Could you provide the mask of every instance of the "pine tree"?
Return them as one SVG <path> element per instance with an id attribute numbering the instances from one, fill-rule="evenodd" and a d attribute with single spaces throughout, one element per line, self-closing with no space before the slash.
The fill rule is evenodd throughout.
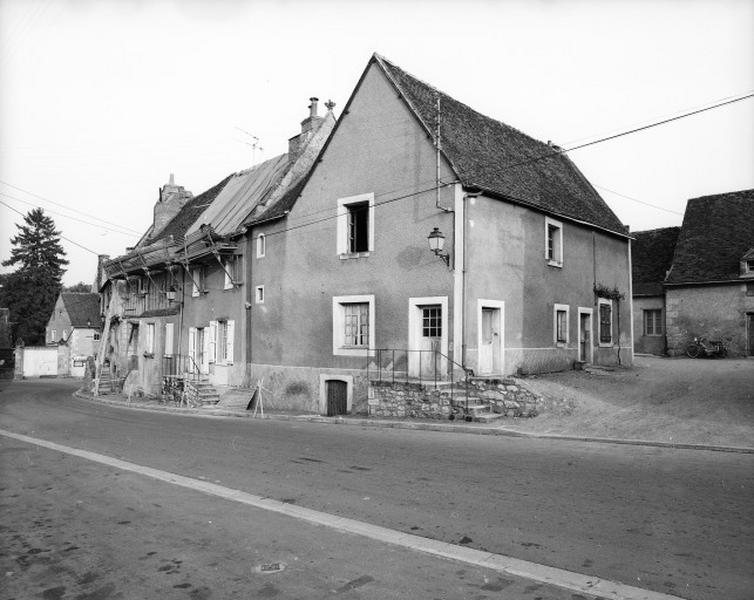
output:
<path id="1" fill-rule="evenodd" d="M 19 231 L 11 240 L 12 246 L 10 258 L 2 262 L 2 266 L 17 266 L 15 271 L 3 277 L 3 286 L 0 290 L 0 305 L 10 308 L 10 317 L 14 341 L 18 343 L 22 341 L 28 345 L 44 343 L 46 326 L 61 288 L 61 282 L 66 266 L 69 262 L 65 257 L 65 252 L 60 242 L 60 233 L 55 228 L 54 221 L 43 213 L 41 208 L 30 210 L 24 218 L 24 224 L 16 225 Z"/>

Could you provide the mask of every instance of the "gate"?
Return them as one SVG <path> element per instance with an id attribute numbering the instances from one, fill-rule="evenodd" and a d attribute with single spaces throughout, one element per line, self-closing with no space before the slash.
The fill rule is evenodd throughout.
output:
<path id="1" fill-rule="evenodd" d="M 347 383 L 339 380 L 328 380 L 326 383 L 326 390 L 327 408 L 326 415 L 329 416 L 343 415 L 347 414 Z"/>
<path id="2" fill-rule="evenodd" d="M 53 377 L 58 375 L 58 349 L 56 345 L 55 347 L 27 347 L 23 349 L 23 377 Z"/>

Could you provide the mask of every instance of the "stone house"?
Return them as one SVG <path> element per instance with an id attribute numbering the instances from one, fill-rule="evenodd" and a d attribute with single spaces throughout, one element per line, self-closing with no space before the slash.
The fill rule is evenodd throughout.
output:
<path id="1" fill-rule="evenodd" d="M 674 251 L 670 271 L 664 281 L 666 312 L 667 351 L 671 355 L 683 355 L 688 342 L 695 336 L 729 340 L 729 356 L 754 356 L 754 189 L 689 199 Z"/>
<path id="2" fill-rule="evenodd" d="M 100 299 L 98 293 L 77 293 L 61 292 L 46 326 L 46 339 L 48 346 L 58 346 L 58 375 L 84 376 L 87 358 L 96 355 L 100 345 L 101 326 Z"/>
<path id="3" fill-rule="evenodd" d="M 121 379 L 128 376 L 132 387 L 150 395 L 159 395 L 164 378 L 190 373 L 222 392 L 224 388 L 248 384 L 246 365 L 248 333 L 251 327 L 248 308 L 259 291 L 251 289 L 250 253 L 259 251 L 259 240 L 251 240 L 243 223 L 252 210 L 277 201 L 307 173 L 335 122 L 332 110 L 319 117 L 316 98 L 311 98 L 310 115 L 301 124 L 301 132 L 289 139 L 289 151 L 227 177 L 210 189 L 195 197 L 175 183 L 172 175 L 168 184 L 160 189 L 160 196 L 155 206 L 153 223 L 138 244 L 123 255 L 106 261 L 104 267 L 107 279 L 102 291 L 110 322 L 105 324 L 110 345 L 98 363 L 110 366 L 110 372 Z"/>
<path id="4" fill-rule="evenodd" d="M 258 291 L 250 308 L 252 326 L 247 361 L 251 380 L 263 378 L 276 407 L 328 414 L 367 411 L 367 380 L 376 373 L 398 374 L 414 380 L 451 377 L 467 370 L 490 377 L 568 369 L 578 362 L 630 366 L 632 359 L 630 248 L 627 230 L 567 156 L 560 150 L 480 113 L 414 77 L 376 54 L 367 65 L 324 148 L 301 185 L 252 215 L 246 222 L 253 239 L 264 239 L 265 252 L 252 255 L 250 286 Z"/>

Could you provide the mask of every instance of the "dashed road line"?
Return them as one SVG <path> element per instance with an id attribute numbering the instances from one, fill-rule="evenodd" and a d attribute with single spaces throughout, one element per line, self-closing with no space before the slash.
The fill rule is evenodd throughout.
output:
<path id="1" fill-rule="evenodd" d="M 0 429 L 0 435 L 20 441 L 148 477 L 157 480 L 305 521 L 374 540 L 508 574 L 574 591 L 612 600 L 683 600 L 678 597 L 536 563 L 414 535 L 348 518 L 341 517 L 214 484 L 209 482 L 164 471 L 99 454 Z"/>

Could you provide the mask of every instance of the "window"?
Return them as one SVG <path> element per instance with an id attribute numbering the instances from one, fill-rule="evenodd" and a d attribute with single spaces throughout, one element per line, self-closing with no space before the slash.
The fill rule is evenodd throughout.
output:
<path id="1" fill-rule="evenodd" d="M 337 243 L 337 253 L 342 256 L 350 257 L 354 255 L 362 255 L 373 250 L 374 240 L 374 195 L 370 193 L 341 199 L 338 200 Z"/>
<path id="2" fill-rule="evenodd" d="M 67 329 L 64 328 L 62 331 L 62 339 L 65 340 L 67 339 Z"/>
<path id="3" fill-rule="evenodd" d="M 147 323 L 146 337 L 145 342 L 145 352 L 149 354 L 154 354 L 154 345 L 155 323 Z"/>
<path id="4" fill-rule="evenodd" d="M 174 323 L 165 323 L 165 329 L 164 356 L 173 356 L 174 338 Z"/>
<path id="5" fill-rule="evenodd" d="M 369 335 L 369 305 L 366 303 L 343 303 L 344 311 L 344 346 L 349 347 L 368 347 Z"/>
<path id="6" fill-rule="evenodd" d="M 422 337 L 438 338 L 442 337 L 442 306 L 424 306 L 422 309 Z"/>
<path id="7" fill-rule="evenodd" d="M 51 332 L 51 341 L 56 341 L 56 337 L 57 335 L 56 329 L 52 329 Z"/>
<path id="8" fill-rule="evenodd" d="M 754 296 L 754 282 L 747 282 L 746 285 L 746 295 L 749 296 Z"/>
<path id="9" fill-rule="evenodd" d="M 333 298 L 333 354 L 338 355 L 364 356 L 366 350 L 374 348 L 374 326 L 375 320 L 373 295 L 365 295 L 363 296 L 342 296 Z"/>
<path id="10" fill-rule="evenodd" d="M 265 234 L 258 234 L 256 241 L 256 257 L 261 258 L 266 256 L 266 238 Z"/>
<path id="11" fill-rule="evenodd" d="M 224 281 L 224 289 L 232 289 L 242 281 L 242 255 L 236 255 L 231 257 L 227 257 L 223 259 Z"/>
<path id="12" fill-rule="evenodd" d="M 658 336 L 663 334 L 661 316 L 662 312 L 661 309 L 650 309 L 643 311 L 644 335 L 651 336 Z"/>
<path id="13" fill-rule="evenodd" d="M 196 267 L 191 269 L 192 289 L 192 297 L 198 297 L 201 293 L 205 291 L 205 279 L 204 281 L 205 272 L 203 267 Z"/>
<path id="14" fill-rule="evenodd" d="M 100 339 L 100 334 L 99 332 L 95 332 L 93 335 L 94 342 L 95 341 L 99 341 Z"/>
<path id="15" fill-rule="evenodd" d="M 257 304 L 261 304 L 264 303 L 265 299 L 265 293 L 264 286 L 262 285 L 260 286 L 256 286 L 255 291 L 255 300 Z"/>
<path id="16" fill-rule="evenodd" d="M 553 310 L 553 340 L 556 345 L 566 345 L 569 341 L 569 305 L 555 304 Z"/>
<path id="17" fill-rule="evenodd" d="M 747 272 L 752 273 L 754 273 L 754 260 L 749 260 L 747 261 L 746 262 L 746 266 Z"/>
<path id="18" fill-rule="evenodd" d="M 607 346 L 612 345 L 612 300 L 600 298 L 598 301 L 599 311 L 599 342 L 601 346 Z"/>
<path id="19" fill-rule="evenodd" d="M 545 220 L 545 257 L 550 266 L 562 267 L 563 261 L 563 230 L 562 223 L 546 217 Z"/>

